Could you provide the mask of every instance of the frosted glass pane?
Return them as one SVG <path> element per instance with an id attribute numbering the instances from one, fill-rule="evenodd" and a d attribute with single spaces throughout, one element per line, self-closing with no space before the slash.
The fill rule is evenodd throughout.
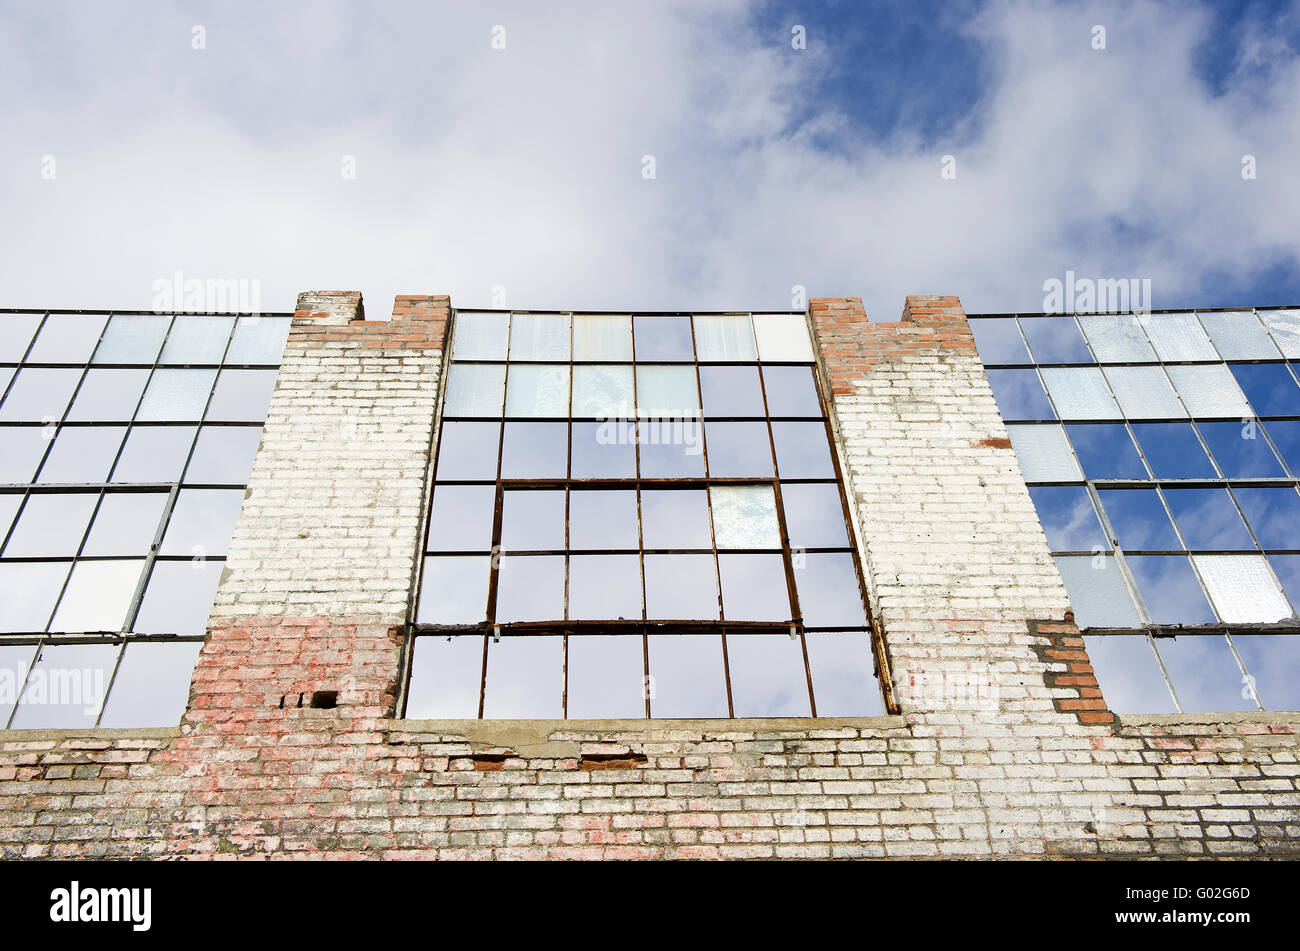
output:
<path id="1" fill-rule="evenodd" d="M 1155 362 L 1156 356 L 1146 338 L 1138 318 L 1132 315 L 1090 315 L 1077 318 L 1087 337 L 1099 362 Z"/>
<path id="2" fill-rule="evenodd" d="M 158 355 L 171 318 L 165 315 L 115 315 L 110 320 L 93 358 L 93 363 L 152 364 Z"/>
<path id="3" fill-rule="evenodd" d="M 752 318 L 760 358 L 764 361 L 813 362 L 814 358 L 809 331 L 805 316 L 776 314 L 772 315 L 755 314 Z"/>
<path id="4" fill-rule="evenodd" d="M 564 418 L 569 415 L 569 367 L 565 365 L 511 365 L 507 380 L 506 415 L 516 417 L 539 417 Z"/>
<path id="5" fill-rule="evenodd" d="M 1120 419 L 1119 411 L 1107 388 L 1100 369 L 1093 367 L 1075 368 L 1043 368 L 1041 372 L 1044 383 L 1061 419 Z"/>
<path id="6" fill-rule="evenodd" d="M 451 624 L 480 622 L 485 619 L 492 557 L 485 556 L 457 556 L 427 557 L 424 562 L 417 620 L 421 623 Z"/>
<path id="7" fill-rule="evenodd" d="M 574 366 L 572 416 L 579 417 L 614 418 L 624 419 L 632 417 L 634 400 L 633 389 L 633 371 L 630 365 L 613 366 Z M 520 368 L 512 368 L 512 378 Z"/>
<path id="8" fill-rule="evenodd" d="M 82 633 L 119 631 L 123 626 L 144 562 L 140 560 L 114 561 L 81 561 L 74 566 L 50 629 L 54 632 Z"/>
<path id="9" fill-rule="evenodd" d="M 1221 356 L 1227 360 L 1276 359 L 1280 356 L 1265 330 L 1251 311 L 1203 313 L 1199 316 Z"/>
<path id="10" fill-rule="evenodd" d="M 1056 425 L 1012 425 L 1006 427 L 1021 467 L 1024 479 L 1029 482 L 1044 482 L 1082 480 L 1083 476 L 1067 442 L 1063 429 Z"/>
<path id="11" fill-rule="evenodd" d="M 69 411 L 67 419 L 79 421 L 131 421 L 149 377 L 149 369 L 105 369 L 93 368 L 88 370 Z"/>
<path id="12" fill-rule="evenodd" d="M 1138 318 L 1161 359 L 1167 361 L 1202 360 L 1218 360 L 1218 355 L 1201 325 L 1192 313 L 1166 314 L 1144 315 Z"/>
<path id="13" fill-rule="evenodd" d="M 772 489 L 766 486 L 712 486 L 710 490 L 716 546 L 720 549 L 737 548 L 780 548 L 780 533 L 776 515 L 775 498 Z"/>
<path id="14" fill-rule="evenodd" d="M 757 355 L 752 324 L 749 315 L 695 315 L 694 320 L 695 341 L 698 358 L 701 362 L 714 361 L 736 361 L 755 360 Z"/>
<path id="15" fill-rule="evenodd" d="M 84 363 L 88 362 L 108 319 L 107 315 L 53 314 L 47 317 L 25 359 L 30 363 Z"/>
<path id="16" fill-rule="evenodd" d="M 1300 311 L 1275 311 L 1262 311 L 1259 315 L 1271 334 L 1275 343 L 1286 357 L 1293 359 L 1300 359 Z"/>
<path id="17" fill-rule="evenodd" d="M 568 314 L 553 315 L 513 314 L 510 335 L 510 360 L 559 360 L 568 361 L 570 357 L 570 319 Z"/>
<path id="18" fill-rule="evenodd" d="M 1291 617 L 1292 612 L 1269 568 L 1265 557 L 1252 555 L 1193 555 L 1192 559 L 1203 581 L 1221 620 L 1227 623 L 1271 623 L 1285 620 Z"/>
<path id="19" fill-rule="evenodd" d="M 146 390 L 137 415 L 137 419 L 151 421 L 183 421 L 198 420 L 202 417 L 217 371 L 213 370 L 175 369 L 159 369 L 154 372 Z"/>
<path id="20" fill-rule="evenodd" d="M 484 639 L 482 635 L 449 637 L 420 637 L 415 641 L 411 666 L 411 674 L 404 716 L 409 719 L 472 719 L 478 716 L 482 670 Z"/>
<path id="21" fill-rule="evenodd" d="M 501 364 L 482 365 L 454 365 L 449 368 L 447 379 L 447 393 L 443 411 L 445 416 L 488 417 L 499 417 L 502 412 L 505 382 L 505 366 Z"/>
<path id="22" fill-rule="evenodd" d="M 640 365 L 636 369 L 638 415 L 642 417 L 671 418 L 700 415 L 699 393 L 695 368 L 691 366 L 649 365 Z"/>
<path id="23" fill-rule="evenodd" d="M 280 364 L 290 329 L 291 319 L 286 317 L 239 317 L 225 359 L 226 364 Z"/>
<path id="24" fill-rule="evenodd" d="M 1189 412 L 1194 418 L 1219 417 L 1242 418 L 1252 415 L 1248 402 L 1226 365 L 1207 366 L 1171 366 L 1166 368 L 1171 379 Z"/>
<path id="25" fill-rule="evenodd" d="M 229 316 L 212 316 L 180 315 L 175 318 L 163 349 L 159 362 L 166 364 L 215 364 L 221 362 L 236 318 Z"/>
<path id="26" fill-rule="evenodd" d="M 1161 367 L 1148 367 L 1106 367 L 1104 373 L 1124 414 L 1131 419 L 1186 418 L 1187 414 Z"/>
<path id="27" fill-rule="evenodd" d="M 42 318 L 40 314 L 0 314 L 0 362 L 16 362 L 20 361 L 30 345 Z"/>
<path id="28" fill-rule="evenodd" d="M 61 419 L 82 376 L 81 368 L 23 368 L 16 374 L 8 392 L 0 406 L 0 420 L 19 421 L 56 421 Z"/>
<path id="29" fill-rule="evenodd" d="M 630 315 L 578 315 L 573 318 L 573 357 L 575 361 L 631 361 L 633 352 L 632 341 L 632 325 Z"/>
<path id="30" fill-rule="evenodd" d="M 1099 555 L 1085 556 L 1055 556 L 1055 561 L 1076 616 L 1076 622 L 1080 628 L 1134 628 L 1142 626 L 1134 603 L 1115 560 L 1111 555 Z"/>
<path id="31" fill-rule="evenodd" d="M 452 358 L 458 360 L 505 360 L 507 353 L 507 340 L 509 325 L 509 314 L 459 312 L 455 315 L 452 352 Z"/>

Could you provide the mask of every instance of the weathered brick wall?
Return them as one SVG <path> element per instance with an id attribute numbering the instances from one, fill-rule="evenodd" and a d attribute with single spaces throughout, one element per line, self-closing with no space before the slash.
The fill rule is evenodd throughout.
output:
<path id="1" fill-rule="evenodd" d="M 329 293 L 303 296 L 226 576 L 182 725 L 171 731 L 0 732 L 0 853 L 7 857 L 166 856 L 605 858 L 1262 855 L 1300 857 L 1299 715 L 1111 718 L 1097 687 L 956 299 L 911 297 L 899 323 L 867 323 L 856 298 L 815 300 L 810 316 L 823 360 L 872 600 L 902 715 L 856 720 L 586 721 L 394 721 L 404 616 L 420 532 L 447 299 L 408 298 L 394 324 L 352 320 L 360 299 Z M 340 445 L 337 433 L 349 424 L 372 427 Z M 338 691 L 335 706 L 312 707 L 321 691 Z"/>

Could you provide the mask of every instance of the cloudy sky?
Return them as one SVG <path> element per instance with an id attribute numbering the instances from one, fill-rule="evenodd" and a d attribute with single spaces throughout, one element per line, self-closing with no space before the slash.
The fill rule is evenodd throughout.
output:
<path id="1" fill-rule="evenodd" d="M 262 310 L 290 310 L 299 289 L 361 289 L 372 316 L 386 316 L 394 293 L 451 292 L 455 305 L 583 309 L 790 309 L 796 284 L 813 296 L 861 294 L 873 318 L 896 319 L 906 293 L 958 293 L 971 313 L 1042 309 L 1043 282 L 1054 277 L 1151 278 L 1154 307 L 1300 303 L 1300 3 L 802 3 L 401 3 L 41 4 L 0 1 L 0 307 L 150 308 L 156 280 L 172 277 L 259 280 Z"/>

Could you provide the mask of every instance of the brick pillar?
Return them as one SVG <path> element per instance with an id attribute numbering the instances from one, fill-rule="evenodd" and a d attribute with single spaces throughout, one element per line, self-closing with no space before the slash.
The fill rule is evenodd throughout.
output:
<path id="1" fill-rule="evenodd" d="M 1019 720 L 1039 720 L 1070 712 L 1086 723 L 1111 722 L 1075 625 L 1066 594 L 1032 505 L 959 300 L 955 297 L 909 296 L 899 322 L 869 322 L 859 297 L 811 300 L 810 312 L 845 462 L 846 488 L 856 503 L 868 586 L 896 700 L 902 713 L 994 712 Z"/>

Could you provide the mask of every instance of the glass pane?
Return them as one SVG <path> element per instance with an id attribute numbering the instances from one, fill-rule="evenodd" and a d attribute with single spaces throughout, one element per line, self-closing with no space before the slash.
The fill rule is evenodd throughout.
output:
<path id="1" fill-rule="evenodd" d="M 489 639 L 484 700 L 484 719 L 524 718 L 529 719 L 558 719 L 563 717 L 563 639 L 558 636 L 506 636 L 496 640 Z"/>
<path id="2" fill-rule="evenodd" d="M 186 709 L 190 684 L 202 643 L 192 641 L 176 643 L 141 642 L 127 645 L 112 683 L 112 689 L 99 724 L 100 728 L 119 728 L 168 727 L 177 725 Z"/>
<path id="3" fill-rule="evenodd" d="M 540 423 L 510 422 L 505 424 L 501 470 L 501 479 L 536 479 L 565 477 L 567 469 L 567 423 Z"/>
<path id="4" fill-rule="evenodd" d="M 695 360 L 690 317 L 667 317 L 639 316 L 634 318 L 634 331 L 635 353 L 637 361 L 660 361 L 677 362 Z"/>
<path id="5" fill-rule="evenodd" d="M 47 317 L 26 357 L 27 363 L 66 363 L 83 364 L 88 362 L 108 319 L 106 315 L 52 314 Z"/>
<path id="6" fill-rule="evenodd" d="M 1275 343 L 1287 358 L 1295 359 L 1300 358 L 1300 311 L 1285 311 L 1271 310 L 1259 312 L 1261 319 L 1270 332 Z"/>
<path id="7" fill-rule="evenodd" d="M 569 620 L 640 620 L 642 616 L 642 588 L 639 555 L 575 555 L 570 557 L 569 570 Z"/>
<path id="8" fill-rule="evenodd" d="M 1171 714 L 1177 711 L 1147 637 L 1143 635 L 1085 637 L 1085 646 L 1099 684 L 1110 710 L 1119 714 Z"/>
<path id="9" fill-rule="evenodd" d="M 700 403 L 695 368 L 691 366 L 639 365 L 636 369 L 637 405 L 638 415 L 642 417 L 669 418 L 693 417 L 700 415 Z"/>
<path id="10" fill-rule="evenodd" d="M 0 408 L 0 420 L 45 422 L 56 421 L 62 418 L 82 375 L 82 370 L 78 368 L 24 368 L 17 372 Z"/>
<path id="11" fill-rule="evenodd" d="M 1065 486 L 1031 488 L 1029 492 L 1050 547 L 1053 552 L 1109 550 L 1110 546 L 1103 532 L 1087 490 L 1083 487 Z"/>
<path id="12" fill-rule="evenodd" d="M 60 492 L 30 494 L 4 551 L 4 557 L 59 557 L 76 555 L 98 498 L 97 492 L 70 493 Z"/>
<path id="13" fill-rule="evenodd" d="M 1163 370 L 1157 366 L 1147 367 L 1109 367 L 1105 369 L 1105 375 L 1124 414 L 1131 419 L 1177 419 L 1186 418 L 1187 414 Z"/>
<path id="14" fill-rule="evenodd" d="M 226 364 L 277 365 L 281 363 L 290 329 L 291 319 L 286 317 L 246 316 L 238 318 L 230 345 L 225 357 Z"/>
<path id="15" fill-rule="evenodd" d="M 715 539 L 718 549 L 740 548 L 745 549 L 780 549 L 781 543 L 773 490 L 768 486 L 723 486 L 715 485 L 710 488 Z"/>
<path id="16" fill-rule="evenodd" d="M 567 717 L 574 719 L 644 718 L 646 689 L 643 640 L 641 636 L 616 636 L 582 635 L 568 637 L 567 676 Z"/>
<path id="17" fill-rule="evenodd" d="M 1200 313 L 1200 318 L 1221 356 L 1226 360 L 1277 359 L 1280 354 L 1271 341 L 1268 334 L 1253 313 L 1246 311 L 1236 312 Z"/>
<path id="18" fill-rule="evenodd" d="M 0 563 L 0 589 L 6 593 L 0 600 L 0 632 L 37 633 L 45 630 L 70 568 L 70 562 L 34 562 L 30 563 Z"/>
<path id="19" fill-rule="evenodd" d="M 727 653 L 735 717 L 809 717 L 811 712 L 801 638 L 781 635 L 733 635 L 727 637 Z"/>
<path id="20" fill-rule="evenodd" d="M 700 385 L 705 416 L 718 417 L 736 416 L 761 418 L 766 416 L 761 383 L 757 366 L 705 366 L 700 368 Z M 802 368 L 791 368 L 808 372 Z"/>
<path id="21" fill-rule="evenodd" d="M 565 550 L 565 490 L 508 490 L 503 493 L 501 544 L 503 550 L 527 551 L 532 550 Z"/>
<path id="22" fill-rule="evenodd" d="M 105 494 L 95 515 L 93 523 L 82 552 L 84 556 L 108 556 L 145 555 L 151 550 L 168 497 L 164 492 L 114 492 Z"/>
<path id="23" fill-rule="evenodd" d="M 168 426 L 152 427 L 139 425 L 132 427 L 112 474 L 112 481 L 120 483 L 131 482 L 172 482 L 179 481 L 198 428 L 189 426 Z"/>
<path id="24" fill-rule="evenodd" d="M 1131 315 L 1088 315 L 1077 318 L 1099 362 L 1154 362 L 1156 357 L 1146 337 L 1138 318 Z"/>
<path id="25" fill-rule="evenodd" d="M 1100 489 L 1098 495 L 1110 523 L 1113 535 L 1119 547 L 1127 551 L 1150 550 L 1178 550 L 1182 548 L 1155 488 L 1145 489 Z"/>
<path id="26" fill-rule="evenodd" d="M 41 469 L 38 482 L 43 484 L 62 483 L 96 483 L 106 481 L 127 430 L 125 426 L 107 427 L 65 427 L 61 429 L 48 457 Z"/>
<path id="27" fill-rule="evenodd" d="M 835 469 L 830 453 L 830 445 L 825 425 L 820 422 L 786 422 L 776 421 L 771 424 L 773 441 L 775 445 L 778 467 L 782 478 L 835 478 Z"/>
<path id="28" fill-rule="evenodd" d="M 1213 624 L 1216 619 L 1186 556 L 1128 556 L 1126 562 L 1145 604 L 1149 618 L 1154 624 Z"/>
<path id="29" fill-rule="evenodd" d="M 436 477 L 441 480 L 462 480 L 479 479 L 492 480 L 496 478 L 501 432 L 501 423 L 456 422 L 448 421 L 442 423 L 438 440 Z"/>
<path id="30" fill-rule="evenodd" d="M 707 446 L 709 473 L 711 477 L 770 477 L 773 473 L 771 446 L 767 423 L 761 422 L 708 422 L 705 431 Z"/>
<path id="31" fill-rule="evenodd" d="M 496 492 L 495 487 L 490 485 L 439 485 L 434 489 L 427 543 L 427 551 L 487 551 L 491 549 Z"/>
<path id="32" fill-rule="evenodd" d="M 217 370 L 165 369 L 156 369 L 149 383 L 137 414 L 137 419 L 151 421 L 196 421 L 201 418 L 216 376 Z"/>
<path id="33" fill-rule="evenodd" d="M 225 555 L 239 516 L 245 494 L 243 490 L 209 489 L 182 489 L 178 495 L 160 551 L 163 554 L 182 554 L 200 557 Z"/>
<path id="34" fill-rule="evenodd" d="M 185 475 L 186 483 L 245 485 L 251 472 L 261 437 L 261 428 L 240 426 L 204 426 L 200 433 Z"/>
<path id="35" fill-rule="evenodd" d="M 1218 355 L 1193 313 L 1144 315 L 1138 318 L 1161 359 L 1167 361 L 1217 360 Z"/>
<path id="36" fill-rule="evenodd" d="M 1048 420 L 1057 418 L 1038 378 L 1037 370 L 1029 369 L 986 370 L 987 377 L 994 394 L 1000 413 L 1005 420 L 1039 419 Z"/>
<path id="37" fill-rule="evenodd" d="M 414 643 L 405 715 L 409 719 L 475 719 L 478 713 L 483 663 L 484 637 L 480 635 L 446 637 L 418 637 Z"/>
<path id="38" fill-rule="evenodd" d="M 1073 317 L 1068 315 L 1058 315 L 1047 317 L 1029 317 L 1019 319 L 1032 354 L 1039 363 L 1093 363 L 1093 358 Z"/>
<path id="39" fill-rule="evenodd" d="M 639 446 L 640 473 L 643 478 L 702 477 L 705 473 L 704 439 L 701 424 L 696 421 L 670 420 L 643 420 L 637 424 L 637 435 Z"/>
<path id="40" fill-rule="evenodd" d="M 790 544 L 794 549 L 811 548 L 846 547 L 851 545 L 838 486 L 834 483 L 783 483 L 781 487 L 782 501 Z"/>
<path id="41" fill-rule="evenodd" d="M 573 345 L 575 361 L 631 361 L 633 357 L 631 317 L 624 315 L 576 315 L 573 319 Z"/>
<path id="42" fill-rule="evenodd" d="M 823 416 L 814 377 L 814 370 L 810 367 L 764 366 L 762 371 L 769 413 L 774 417 L 789 416 Z"/>
<path id="43" fill-rule="evenodd" d="M 54 426 L 39 427 L 0 427 L 0 483 L 11 484 L 26 484 L 30 482 L 55 433 Z"/>
<path id="44" fill-rule="evenodd" d="M 618 549 L 636 550 L 639 546 L 637 498 L 634 489 L 622 490 L 575 490 L 570 493 L 570 525 L 569 546 L 571 550 L 595 550 Z"/>
<path id="45" fill-rule="evenodd" d="M 752 318 L 760 359 L 766 362 L 813 362 L 814 358 L 809 330 L 805 316 L 801 314 L 755 314 Z"/>
<path id="46" fill-rule="evenodd" d="M 155 561 L 133 630 L 145 634 L 204 635 L 224 562 L 188 559 L 179 562 Z"/>
<path id="47" fill-rule="evenodd" d="M 455 316 L 452 349 L 452 360 L 505 360 L 507 355 L 507 341 L 510 315 L 501 313 L 458 312 Z"/>
<path id="48" fill-rule="evenodd" d="M 591 417 L 605 419 L 631 419 L 634 414 L 633 371 L 631 365 L 615 366 L 576 366 L 573 372 L 573 390 L 572 413 L 573 417 Z M 512 381 L 519 368 L 515 367 L 512 371 Z"/>
<path id="49" fill-rule="evenodd" d="M 224 369 L 220 372 L 206 416 L 206 420 L 260 422 L 265 420 L 275 385 L 278 370 L 238 370 Z"/>
<path id="50" fill-rule="evenodd" d="M 150 370 L 143 369 L 91 369 L 87 372 L 70 410 L 67 419 L 77 421 L 130 421 L 134 415 L 149 377 Z"/>
<path id="51" fill-rule="evenodd" d="M 758 359 L 750 316 L 746 315 L 695 315 L 694 322 L 696 345 L 699 361 L 742 361 Z"/>
<path id="52" fill-rule="evenodd" d="M 1121 424 L 1074 424 L 1065 428 L 1085 477 L 1092 479 L 1146 479 L 1149 475 L 1126 427 Z"/>
<path id="53" fill-rule="evenodd" d="M 791 608 L 782 556 L 778 554 L 719 554 L 719 563 L 724 617 L 732 621 L 787 621 L 791 619 Z"/>
<path id="54" fill-rule="evenodd" d="M 502 415 L 505 384 L 505 364 L 470 365 L 466 364 L 454 364 L 448 369 L 446 397 L 443 410 L 444 416 L 495 417 Z"/>
<path id="55" fill-rule="evenodd" d="M 116 632 L 123 628 L 144 564 L 144 560 L 79 561 L 74 566 L 50 627 L 51 632 L 85 633 Z"/>
<path id="56" fill-rule="evenodd" d="M 109 321 L 105 332 L 93 357 L 93 363 L 135 364 L 152 364 L 156 360 L 171 319 L 168 315 L 115 315 Z"/>
<path id="57" fill-rule="evenodd" d="M 1064 419 L 1111 419 L 1120 418 L 1120 414 L 1107 388 L 1100 369 L 1093 367 L 1047 368 L 1041 371 L 1044 382 L 1060 417 Z"/>
<path id="58" fill-rule="evenodd" d="M 1154 476 L 1161 479 L 1182 478 L 1216 478 L 1216 473 L 1192 426 L 1185 423 L 1167 423 L 1163 424 L 1134 424 L 1132 430 Z"/>
<path id="59" fill-rule="evenodd" d="M 1293 488 L 1272 487 L 1238 488 L 1232 490 L 1261 546 L 1266 549 L 1289 549 L 1300 548 L 1300 540 L 1297 536 L 1297 528 L 1300 524 L 1300 497 Z"/>
<path id="60" fill-rule="evenodd" d="M 1291 617 L 1292 611 L 1264 557 L 1257 555 L 1193 555 L 1192 559 L 1221 620 L 1227 623 L 1273 623 L 1285 621 Z"/>
<path id="61" fill-rule="evenodd" d="M 1295 379 L 1285 364 L 1235 364 L 1230 366 L 1230 370 L 1255 412 L 1263 416 L 1300 415 L 1300 387 L 1297 387 Z"/>
<path id="62" fill-rule="evenodd" d="M 971 319 L 969 322 L 981 361 L 987 365 L 1012 364 L 1026 364 L 1032 362 L 1014 317 Z"/>
<path id="63" fill-rule="evenodd" d="M 500 559 L 495 620 L 502 623 L 521 621 L 556 621 L 564 619 L 565 583 L 565 559 L 563 555 L 540 556 L 505 556 Z"/>
<path id="64" fill-rule="evenodd" d="M 1233 634 L 1232 639 L 1250 675 L 1254 680 L 1254 686 L 1265 709 L 1275 711 L 1300 711 L 1300 637 L 1268 635 Z"/>
<path id="65" fill-rule="evenodd" d="M 555 417 L 564 418 L 569 415 L 569 367 L 565 365 L 512 365 L 507 378 L 506 415 L 514 417 Z M 627 404 L 630 409 L 631 401 L 629 391 Z"/>
<path id="66" fill-rule="evenodd" d="M 1292 475 L 1300 475 L 1300 422 L 1289 421 L 1270 422 L 1264 427 L 1267 431 L 1283 460 L 1289 467 Z"/>
<path id="67" fill-rule="evenodd" d="M 234 324 L 234 316 L 221 316 L 178 315 L 173 323 L 159 361 L 163 364 L 216 364 L 221 362 Z"/>
<path id="68" fill-rule="evenodd" d="M 1239 387 L 1225 365 L 1208 366 L 1169 366 L 1167 370 L 1185 405 L 1192 417 L 1243 417 L 1253 415 Z"/>
<path id="69" fill-rule="evenodd" d="M 646 618 L 665 620 L 716 620 L 719 616 L 719 604 L 717 582 L 717 571 L 713 555 L 644 555 Z"/>
<path id="70" fill-rule="evenodd" d="M 0 683 L 4 683 L 4 689 L 0 691 L 0 730 L 7 724 L 21 688 L 25 683 L 28 671 L 36 653 L 36 645 L 0 645 Z"/>
<path id="71" fill-rule="evenodd" d="M 486 617 L 491 561 L 490 556 L 437 556 L 425 558 L 423 570 L 417 617 L 418 623 L 439 624 L 457 624 L 482 622 Z"/>
<path id="72" fill-rule="evenodd" d="M 572 427 L 572 477 L 576 479 L 603 478 L 634 478 L 636 474 L 636 425 L 627 421 L 608 420 L 596 423 L 573 422 Z"/>
<path id="73" fill-rule="evenodd" d="M 1254 549 L 1254 546 L 1226 488 L 1207 489 L 1165 489 L 1165 496 L 1173 516 L 1189 549 L 1194 550 Z"/>
<path id="74" fill-rule="evenodd" d="M 818 717 L 855 717 L 884 715 L 883 701 L 878 682 L 874 674 L 874 664 L 868 636 L 860 633 L 823 633 L 808 634 L 805 638 Z"/>
<path id="75" fill-rule="evenodd" d="M 1024 479 L 1029 482 L 1063 481 L 1082 480 L 1082 474 L 1071 452 L 1063 430 L 1059 425 L 1037 425 L 1033 426 L 1007 426 L 1007 431 L 1021 468 Z"/>
<path id="76" fill-rule="evenodd" d="M 17 362 L 23 359 L 42 319 L 42 314 L 0 314 L 0 362 Z"/>
<path id="77" fill-rule="evenodd" d="M 867 622 L 860 592 L 859 583 L 851 552 L 837 553 L 809 553 L 796 560 L 794 566 L 795 581 L 804 624 L 807 628 L 865 626 Z"/>
<path id="78" fill-rule="evenodd" d="M 570 317 L 566 314 L 513 314 L 512 318 L 510 340 L 510 360 L 558 360 L 567 362 L 570 358 Z"/>
<path id="79" fill-rule="evenodd" d="M 1225 422 L 1201 422 L 1196 425 L 1224 476 L 1228 478 L 1285 478 L 1285 471 L 1255 423 Z"/>
<path id="80" fill-rule="evenodd" d="M 119 651 L 119 645 L 112 644 L 43 645 L 39 658 L 29 674 L 11 724 L 11 729 L 53 729 L 84 728 L 93 726 L 103 704 Z"/>
<path id="81" fill-rule="evenodd" d="M 1258 709 L 1246 685 L 1244 677 L 1223 635 L 1185 635 L 1177 638 L 1155 638 L 1156 647 L 1184 711 L 1188 713 L 1253 711 Z"/>
<path id="82" fill-rule="evenodd" d="M 641 496 L 644 542 L 646 549 L 712 549 L 708 499 L 705 490 L 672 489 L 668 490 L 643 490 Z"/>
<path id="83" fill-rule="evenodd" d="M 649 635 L 648 642 L 650 678 L 648 682 L 652 716 L 659 718 L 725 718 L 729 716 L 721 635 Z"/>
<path id="84" fill-rule="evenodd" d="M 1095 628 L 1122 628 L 1139 627 L 1141 622 L 1114 556 L 1106 555 L 1087 556 L 1055 556 L 1055 561 L 1076 616 L 1076 622 L 1080 629 Z"/>

